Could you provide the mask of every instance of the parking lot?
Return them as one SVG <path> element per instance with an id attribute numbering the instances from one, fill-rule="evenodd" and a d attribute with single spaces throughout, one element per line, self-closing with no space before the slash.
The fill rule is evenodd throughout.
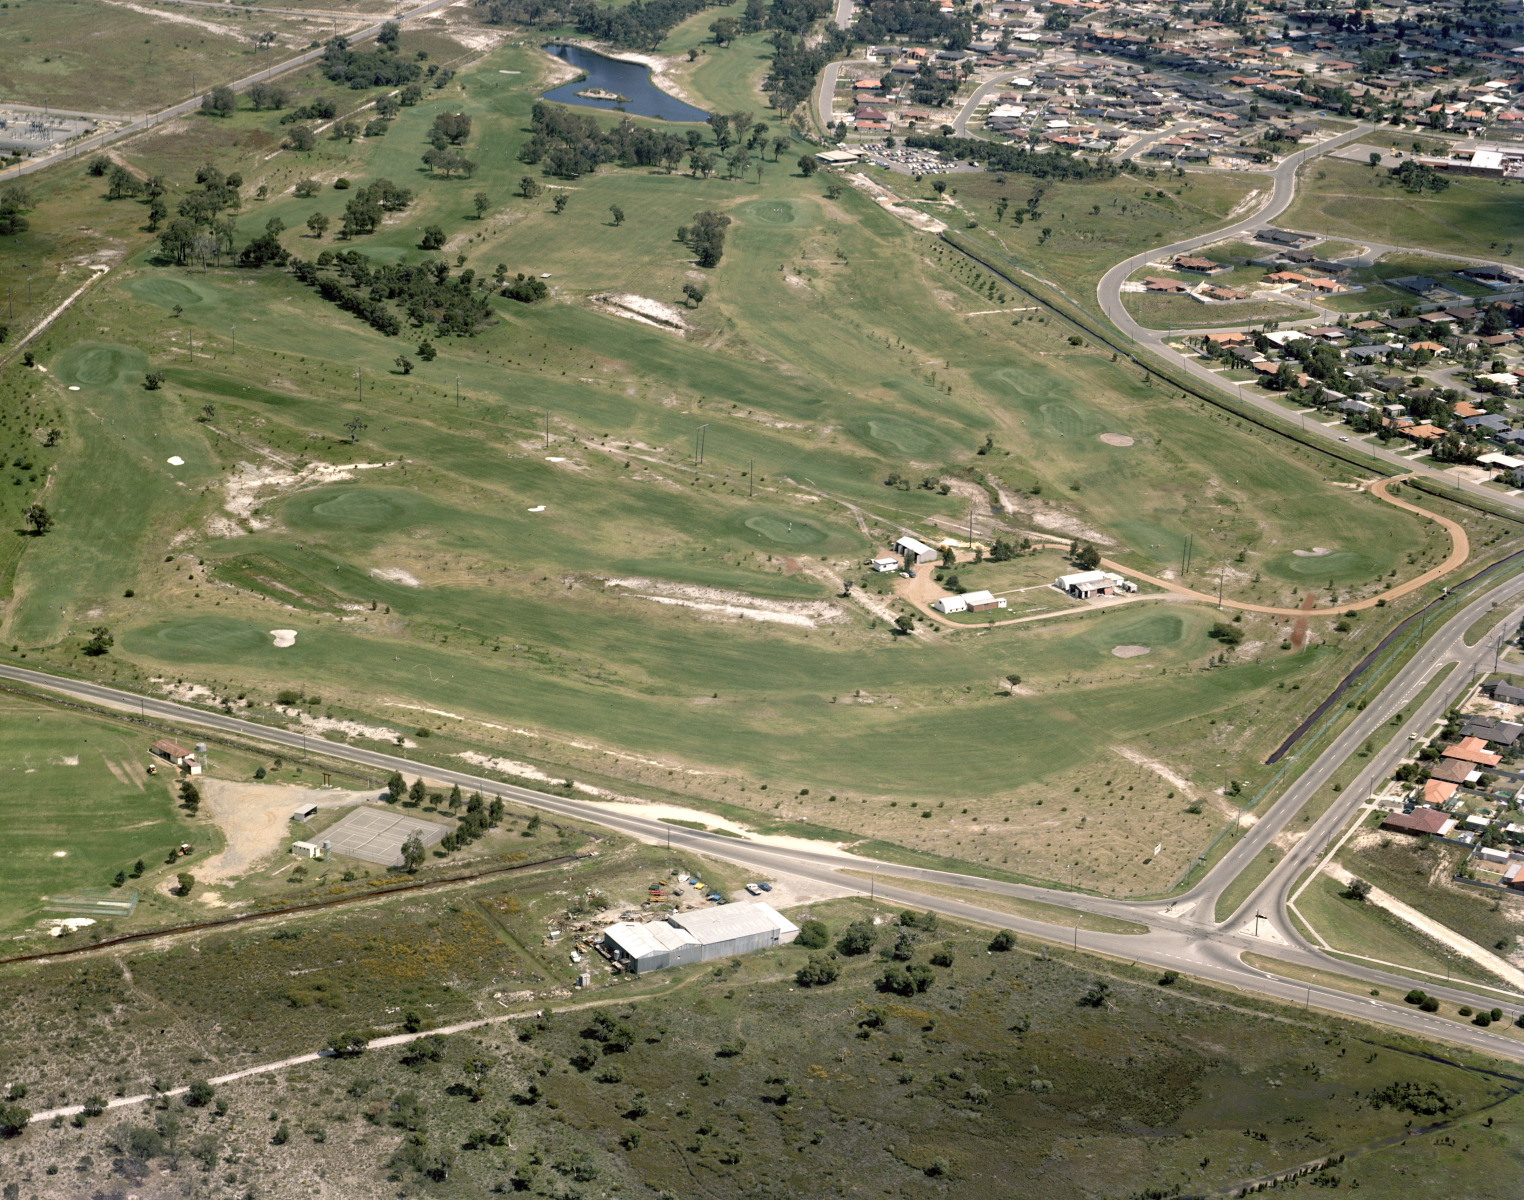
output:
<path id="1" fill-rule="evenodd" d="M 320 836 L 321 840 L 329 843 L 330 853 L 389 867 L 402 865 L 402 845 L 415 831 L 419 835 L 425 848 L 439 842 L 450 828 L 445 825 L 375 808 L 359 808 Z"/>

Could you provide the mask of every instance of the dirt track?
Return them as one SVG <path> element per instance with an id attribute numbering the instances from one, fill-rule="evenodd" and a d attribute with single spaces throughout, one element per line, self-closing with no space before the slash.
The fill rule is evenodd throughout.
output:
<path id="1" fill-rule="evenodd" d="M 1388 489 L 1393 479 L 1381 479 L 1368 484 L 1368 490 L 1379 499 L 1438 524 L 1449 533 L 1452 544 L 1450 553 L 1441 564 L 1376 596 L 1324 608 L 1285 608 L 1224 599 L 1219 607 L 1263 614 L 1303 618 L 1319 615 L 1328 616 L 1351 610 L 1364 610 L 1410 593 L 1453 572 L 1465 563 L 1470 554 L 1469 540 L 1463 527 L 1457 523 L 1390 495 Z M 1218 606 L 1217 597 L 1141 572 L 1103 557 L 1100 564 L 1107 569 L 1148 582 L 1175 596 Z M 923 584 L 919 572 L 916 580 L 900 582 L 923 585 L 915 591 L 896 589 L 900 596 L 915 605 L 926 618 L 948 628 L 967 628 L 947 619 L 929 607 L 930 600 L 946 592 L 932 584 Z M 1050 618 L 1060 618 L 1102 607 L 1094 604 L 1085 608 L 993 622 L 979 628 L 989 628 Z M 936 592 L 923 601 L 921 597 L 928 590 Z M 1139 596 L 1137 600 L 1170 598 Z"/>

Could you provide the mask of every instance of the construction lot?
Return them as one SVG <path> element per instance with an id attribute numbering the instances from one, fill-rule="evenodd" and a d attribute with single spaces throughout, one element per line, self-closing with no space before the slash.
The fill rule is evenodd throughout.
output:
<path id="1" fill-rule="evenodd" d="M 367 807 L 356 810 L 326 832 L 321 840 L 328 843 L 330 853 L 388 867 L 402 865 L 402 845 L 416 832 L 426 849 L 440 841 L 449 830 L 446 826 L 374 808 Z"/>

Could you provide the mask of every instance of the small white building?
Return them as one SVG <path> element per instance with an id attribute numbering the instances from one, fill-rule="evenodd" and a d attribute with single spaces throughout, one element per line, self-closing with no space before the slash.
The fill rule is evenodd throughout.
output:
<path id="1" fill-rule="evenodd" d="M 893 546 L 894 550 L 902 556 L 908 557 L 915 563 L 925 563 L 937 560 L 939 556 L 936 551 L 924 543 L 913 537 L 906 535 L 898 539 Z"/>
<path id="2" fill-rule="evenodd" d="M 1099 596 L 1109 596 L 1122 592 L 1137 592 L 1136 584 L 1114 573 L 1093 570 L 1060 576 L 1054 582 L 1054 587 L 1074 597 L 1087 600 Z"/>
<path id="3" fill-rule="evenodd" d="M 901 564 L 901 560 L 891 557 L 882 557 L 872 559 L 869 564 L 876 573 L 887 573 L 897 570 Z"/>
<path id="4" fill-rule="evenodd" d="M 307 803 L 293 810 L 290 820 L 304 822 L 309 820 L 316 815 L 318 808 L 315 803 Z"/>
<path id="5" fill-rule="evenodd" d="M 321 858 L 321 850 L 317 844 L 305 841 L 295 841 L 291 848 L 291 853 L 296 856 L 311 859 Z"/>
<path id="6" fill-rule="evenodd" d="M 1005 608 L 1008 602 L 1002 597 L 996 597 L 987 590 L 979 590 L 940 598 L 932 602 L 932 608 L 945 614 L 959 613 L 967 611 L 977 612 Z"/>

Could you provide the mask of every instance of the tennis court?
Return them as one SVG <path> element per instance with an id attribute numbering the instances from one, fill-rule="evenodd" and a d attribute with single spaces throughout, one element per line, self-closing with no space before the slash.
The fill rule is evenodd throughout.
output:
<path id="1" fill-rule="evenodd" d="M 387 810 L 364 807 L 357 809 L 321 835 L 321 840 L 329 843 L 330 853 L 390 867 L 402 865 L 401 849 L 406 840 L 416 832 L 426 849 L 440 841 L 448 831 L 448 826 L 407 816 Z"/>

